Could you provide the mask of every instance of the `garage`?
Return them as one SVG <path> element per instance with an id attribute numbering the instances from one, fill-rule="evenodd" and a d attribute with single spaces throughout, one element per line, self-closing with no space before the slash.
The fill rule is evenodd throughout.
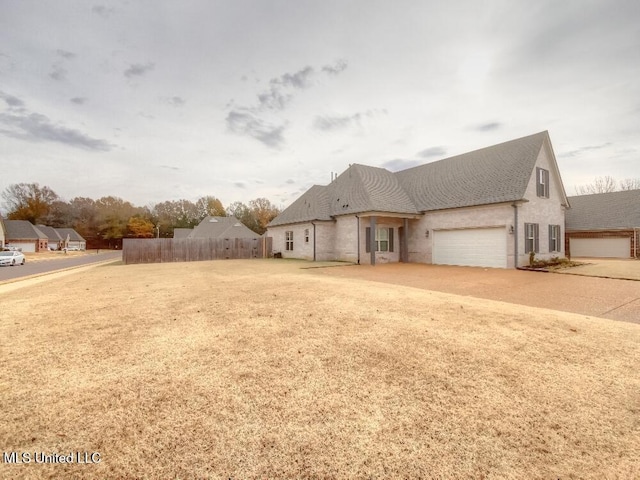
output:
<path id="1" fill-rule="evenodd" d="M 452 230 L 435 230 L 433 241 L 433 263 L 444 265 L 479 266 L 484 267 L 507 268 L 507 236 L 505 227 L 493 228 L 456 229 Z"/>
<path id="2" fill-rule="evenodd" d="M 23 252 L 32 252 L 30 253 L 36 252 L 36 246 L 35 241 L 27 242 L 21 242 L 17 241 L 19 242 L 11 242 L 6 244 L 9 246 L 14 247 L 18 249 Z"/>
<path id="3" fill-rule="evenodd" d="M 572 257 L 585 257 L 608 258 L 629 258 L 631 250 L 631 239 L 628 237 L 610 237 L 606 238 L 570 238 L 570 251 Z"/>

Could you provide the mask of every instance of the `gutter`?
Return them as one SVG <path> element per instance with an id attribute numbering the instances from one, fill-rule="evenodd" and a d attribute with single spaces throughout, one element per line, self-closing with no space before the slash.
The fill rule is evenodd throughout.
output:
<path id="1" fill-rule="evenodd" d="M 357 220 L 357 264 L 360 265 L 360 218 L 357 214 L 355 216 Z"/>
<path id="2" fill-rule="evenodd" d="M 518 207 L 517 203 L 513 203 L 512 206 L 514 209 L 514 268 L 518 269 L 519 265 L 518 264 Z"/>

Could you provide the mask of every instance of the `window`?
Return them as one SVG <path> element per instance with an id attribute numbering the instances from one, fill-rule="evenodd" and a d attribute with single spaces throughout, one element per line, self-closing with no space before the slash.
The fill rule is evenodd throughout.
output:
<path id="1" fill-rule="evenodd" d="M 394 229 L 385 227 L 377 227 L 375 231 L 375 251 L 382 252 L 394 252 Z M 370 252 L 371 240 L 371 228 L 367 226 L 366 231 L 366 252 Z"/>
<path id="2" fill-rule="evenodd" d="M 305 243 L 309 243 L 309 229 L 305 229 L 304 232 L 304 241 Z"/>
<path id="3" fill-rule="evenodd" d="M 538 253 L 539 251 L 539 225 L 531 223 L 525 223 L 525 253 L 533 252 Z"/>
<path id="4" fill-rule="evenodd" d="M 293 251 L 293 231 L 286 231 L 285 234 L 285 250 L 289 251 Z"/>
<path id="5" fill-rule="evenodd" d="M 561 238 L 560 233 L 561 235 L 560 225 L 549 225 L 549 252 L 561 252 Z"/>
<path id="6" fill-rule="evenodd" d="M 537 197 L 549 198 L 549 171 L 538 167 L 536 170 L 537 172 Z"/>

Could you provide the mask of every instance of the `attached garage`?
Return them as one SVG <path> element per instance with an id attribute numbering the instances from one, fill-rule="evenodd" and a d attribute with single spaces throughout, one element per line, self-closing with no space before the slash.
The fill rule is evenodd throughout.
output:
<path id="1" fill-rule="evenodd" d="M 32 253 L 37 251 L 36 248 L 36 242 L 34 241 L 27 242 L 17 241 L 11 241 L 11 242 L 7 244 L 12 247 L 15 247 L 19 249 L 23 252 L 30 252 Z"/>
<path id="2" fill-rule="evenodd" d="M 492 228 L 457 229 L 453 230 L 435 230 L 433 241 L 433 264 L 507 268 L 507 236 L 505 227 Z"/>
<path id="3" fill-rule="evenodd" d="M 622 258 L 629 258 L 631 250 L 631 238 L 627 237 L 609 237 L 605 238 L 569 238 L 571 257 Z"/>

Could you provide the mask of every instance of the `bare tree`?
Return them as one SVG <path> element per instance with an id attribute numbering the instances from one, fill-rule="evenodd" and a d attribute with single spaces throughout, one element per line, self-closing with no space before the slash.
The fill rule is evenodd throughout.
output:
<path id="1" fill-rule="evenodd" d="M 621 180 L 620 183 L 620 189 L 621 191 L 632 190 L 636 190 L 640 189 L 640 178 L 626 178 L 628 179 Z"/>
<path id="2" fill-rule="evenodd" d="M 613 192 L 618 190 L 618 183 L 613 177 L 609 176 L 603 177 L 597 177 L 593 183 L 576 187 L 576 195 L 582 195 L 595 194 Z"/>

